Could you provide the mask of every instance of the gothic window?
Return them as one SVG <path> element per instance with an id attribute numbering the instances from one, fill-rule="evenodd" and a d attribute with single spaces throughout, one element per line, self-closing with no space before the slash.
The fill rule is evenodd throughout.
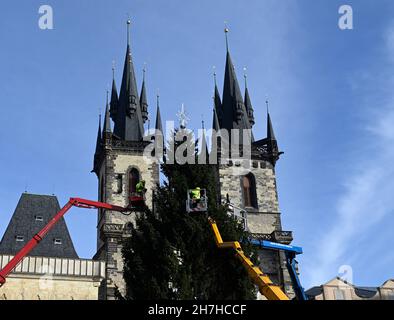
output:
<path id="1" fill-rule="evenodd" d="M 135 192 L 136 194 L 136 186 L 140 179 L 139 171 L 136 169 L 134 168 L 130 170 L 129 177 L 129 195 L 132 196 Z"/>
<path id="2" fill-rule="evenodd" d="M 244 206 L 247 207 L 257 208 L 257 203 L 256 188 L 255 179 L 252 173 L 247 174 L 249 175 L 243 176 L 242 181 L 243 198 L 244 202 Z"/>

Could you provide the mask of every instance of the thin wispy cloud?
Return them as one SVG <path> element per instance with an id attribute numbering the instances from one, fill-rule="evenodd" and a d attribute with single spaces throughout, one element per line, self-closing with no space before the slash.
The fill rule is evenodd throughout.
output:
<path id="1" fill-rule="evenodd" d="M 358 145 L 354 148 L 362 148 L 359 158 L 348 159 L 354 164 L 354 168 L 347 178 L 343 181 L 344 191 L 343 195 L 338 198 L 336 209 L 332 222 L 323 236 L 318 242 L 319 251 L 316 256 L 315 262 L 310 270 L 309 281 L 314 285 L 324 283 L 335 276 L 341 265 L 354 263 L 354 251 L 362 250 L 364 256 L 370 256 L 373 260 L 377 259 L 374 246 L 361 247 L 357 245 L 369 237 L 373 240 L 369 231 L 373 226 L 380 225 L 387 227 L 388 219 L 394 212 L 394 199 L 393 195 L 394 185 L 394 150 L 393 146 L 394 134 L 394 94 L 389 93 L 394 84 L 394 76 L 380 80 L 386 85 L 378 91 L 386 93 L 386 97 L 381 97 L 384 104 L 374 106 L 373 110 L 364 108 L 368 114 L 365 118 L 370 120 L 364 126 L 365 132 L 368 133 L 369 139 L 373 143 L 366 143 L 363 147 Z M 382 65 L 386 68 L 377 72 L 382 76 L 388 72 L 394 75 L 394 23 L 386 31 L 383 44 L 386 60 Z M 357 283 L 357 270 L 353 269 L 353 280 Z M 394 254 L 387 251 L 386 259 L 392 259 Z M 360 90 L 357 85 L 355 90 Z"/>

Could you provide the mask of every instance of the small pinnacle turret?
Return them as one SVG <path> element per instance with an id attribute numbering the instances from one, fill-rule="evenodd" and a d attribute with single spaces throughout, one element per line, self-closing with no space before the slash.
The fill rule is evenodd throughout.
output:
<path id="1" fill-rule="evenodd" d="M 119 107 L 119 99 L 116 85 L 115 78 L 115 73 L 114 75 L 115 69 L 113 65 L 113 74 L 112 87 L 111 94 L 110 109 L 110 113 L 111 119 L 115 122 L 116 120 Z"/>
<path id="2" fill-rule="evenodd" d="M 96 172 L 97 174 L 98 166 L 98 159 L 100 155 L 102 146 L 102 138 L 101 119 L 101 113 L 99 116 L 99 122 L 97 135 L 95 151 L 94 158 L 93 168 L 92 172 Z"/>
<path id="3" fill-rule="evenodd" d="M 246 74 L 244 75 L 245 81 L 245 94 L 244 103 L 245 107 L 248 117 L 251 126 L 253 126 L 255 123 L 254 114 L 254 110 L 252 105 L 248 89 L 247 82 L 247 76 Z"/>
<path id="4" fill-rule="evenodd" d="M 144 122 L 146 122 L 148 119 L 148 105 L 146 92 L 145 83 L 145 78 L 146 70 L 144 66 L 143 73 L 143 79 L 141 93 L 140 98 L 140 102 L 142 117 Z"/>
<path id="5" fill-rule="evenodd" d="M 103 139 L 106 138 L 105 136 L 112 133 L 111 126 L 110 115 L 109 106 L 109 102 L 108 97 L 109 93 L 107 90 L 107 98 L 106 103 L 105 116 L 103 130 Z"/>
<path id="6" fill-rule="evenodd" d="M 156 117 L 155 130 L 158 130 L 163 133 L 163 129 L 161 116 L 160 109 L 160 103 L 159 101 L 160 97 L 161 96 L 157 95 L 157 110 Z"/>

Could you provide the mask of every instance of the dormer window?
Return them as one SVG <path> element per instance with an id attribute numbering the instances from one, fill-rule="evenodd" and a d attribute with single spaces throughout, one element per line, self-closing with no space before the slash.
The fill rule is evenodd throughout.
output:
<path id="1" fill-rule="evenodd" d="M 16 241 L 19 242 L 23 242 L 24 241 L 24 237 L 22 236 L 16 236 Z"/>
<path id="2" fill-rule="evenodd" d="M 61 245 L 62 244 L 62 240 L 57 238 L 55 239 L 54 240 L 54 244 L 57 245 Z"/>
<path id="3" fill-rule="evenodd" d="M 38 221 L 42 222 L 43 220 L 43 216 L 35 216 L 35 221 Z"/>

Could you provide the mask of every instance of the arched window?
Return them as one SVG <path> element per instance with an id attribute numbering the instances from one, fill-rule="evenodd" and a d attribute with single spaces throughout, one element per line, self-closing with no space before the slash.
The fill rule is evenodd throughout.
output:
<path id="1" fill-rule="evenodd" d="M 257 208 L 257 203 L 256 188 L 255 179 L 252 173 L 247 174 L 249 175 L 243 176 L 242 181 L 243 198 L 245 207 L 250 207 Z"/>
<path id="2" fill-rule="evenodd" d="M 139 171 L 136 169 L 134 168 L 130 170 L 129 177 L 129 195 L 131 196 L 136 193 L 136 186 L 140 179 Z"/>

